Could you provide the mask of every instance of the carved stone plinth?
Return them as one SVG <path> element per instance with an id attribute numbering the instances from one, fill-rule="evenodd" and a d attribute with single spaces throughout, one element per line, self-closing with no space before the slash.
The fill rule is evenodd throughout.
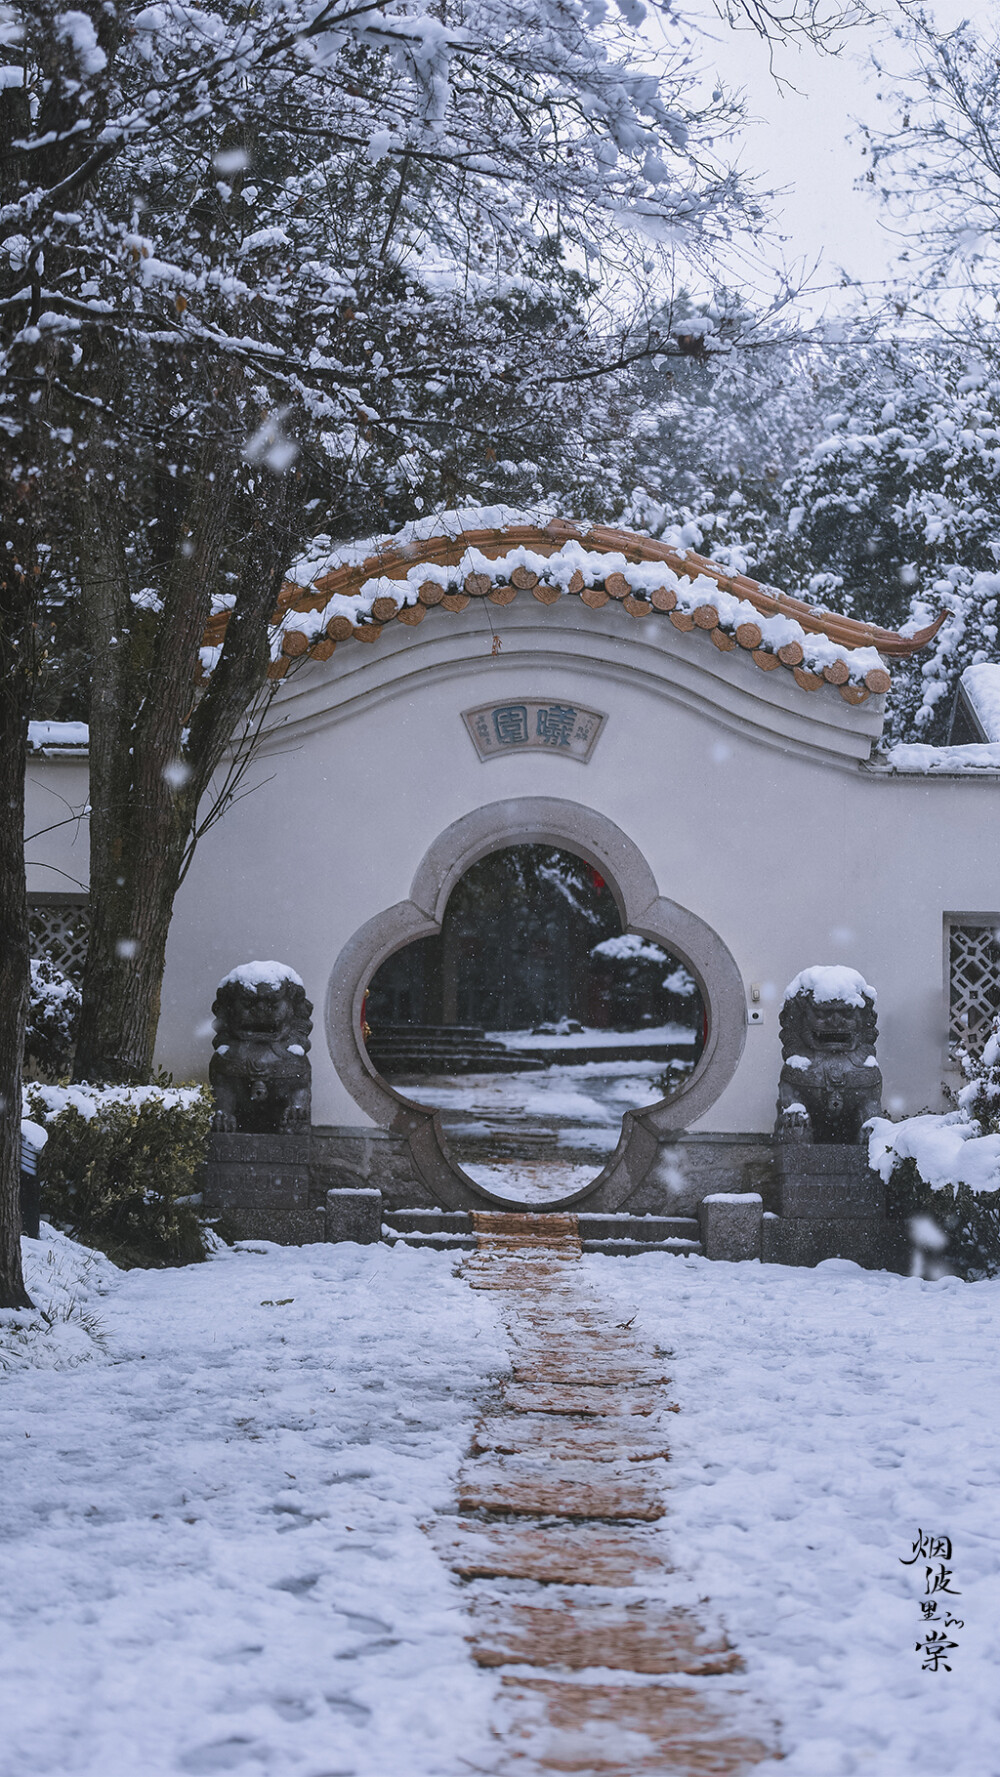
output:
<path id="1" fill-rule="evenodd" d="M 310 1131 L 286 1134 L 212 1134 L 207 1157 L 204 1203 L 207 1215 L 221 1217 L 229 1238 L 263 1238 L 282 1244 L 306 1244 L 325 1238 L 325 1215 L 310 1208 Z"/>
<path id="2" fill-rule="evenodd" d="M 885 1218 L 885 1188 L 880 1178 L 868 1167 L 866 1147 L 843 1144 L 801 1145 L 776 1145 L 774 1158 L 779 1214 L 764 1216 L 762 1232 L 762 1258 L 768 1262 L 813 1266 L 832 1256 L 849 1259 L 866 1268 L 895 1268 L 895 1232 Z"/>
<path id="3" fill-rule="evenodd" d="M 815 1220 L 831 1218 L 883 1217 L 885 1212 L 885 1188 L 879 1176 L 868 1167 L 867 1146 L 839 1144 L 782 1146 L 775 1146 L 775 1170 L 778 1182 L 778 1207 L 780 1216 Z"/>

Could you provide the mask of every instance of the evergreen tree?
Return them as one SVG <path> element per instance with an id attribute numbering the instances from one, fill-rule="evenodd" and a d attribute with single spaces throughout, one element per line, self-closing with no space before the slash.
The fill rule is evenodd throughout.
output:
<path id="1" fill-rule="evenodd" d="M 966 664 L 998 657 L 997 597 L 1000 592 L 1000 382 L 984 366 L 972 367 L 949 348 L 925 346 L 869 354 L 843 408 L 828 417 L 826 434 L 785 485 L 785 534 L 776 528 L 764 562 L 770 578 L 865 620 L 912 633 L 943 607 L 949 615 L 930 652 L 894 666 L 894 692 L 889 711 L 889 737 L 943 743 L 947 738 L 958 679 Z"/>

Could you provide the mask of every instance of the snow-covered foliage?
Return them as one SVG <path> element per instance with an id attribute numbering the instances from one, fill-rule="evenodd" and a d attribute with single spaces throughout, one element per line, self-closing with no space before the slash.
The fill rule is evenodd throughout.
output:
<path id="1" fill-rule="evenodd" d="M 47 957 L 31 960 L 29 1009 L 25 1035 L 25 1054 L 29 1066 L 50 1076 L 58 1076 L 68 1072 L 72 1056 L 76 1024 L 80 1006 L 80 993 L 75 984 Z"/>
<path id="2" fill-rule="evenodd" d="M 1000 1274 L 1000 1026 L 998 1022 L 979 1056 L 961 1055 L 965 1084 L 956 1095 L 956 1109 L 944 1115 L 922 1115 L 893 1123 L 881 1118 L 872 1119 L 868 1161 L 888 1184 L 890 1208 L 898 1214 L 929 1217 L 946 1234 L 948 1257 L 960 1274 L 970 1278 Z"/>
<path id="3" fill-rule="evenodd" d="M 687 999 L 697 994 L 697 984 L 684 966 L 668 956 L 656 943 L 630 932 L 606 939 L 592 948 L 591 955 L 612 963 L 650 965 L 661 965 L 674 961 L 675 965 L 659 984 L 672 996 Z"/>
<path id="4" fill-rule="evenodd" d="M 967 16 L 951 29 L 942 28 L 929 9 L 905 7 L 895 14 L 893 39 L 879 69 L 885 104 L 896 114 L 885 129 L 867 128 L 870 178 L 892 224 L 906 239 L 900 270 L 913 281 L 896 296 L 897 305 L 908 298 L 916 313 L 926 316 L 928 303 L 941 293 L 954 314 L 955 298 L 970 321 L 992 319 L 1000 256 L 1000 33 L 988 8 L 978 20 Z"/>
<path id="5" fill-rule="evenodd" d="M 970 369 L 954 351 L 915 349 L 873 358 L 840 410 L 828 417 L 826 432 L 785 489 L 787 535 L 768 546 L 771 574 L 813 587 L 813 596 L 851 614 L 912 633 L 943 607 L 949 615 L 930 651 L 896 667 L 889 719 L 888 738 L 945 742 L 959 678 L 965 666 L 997 657 L 1000 583 L 1000 379 L 982 368 Z"/>
<path id="6" fill-rule="evenodd" d="M 942 1115 L 925 1114 L 894 1123 L 882 1118 L 873 1120 L 869 1151 L 870 1163 L 887 1182 L 900 1161 L 912 1160 L 919 1176 L 935 1193 L 963 1185 L 976 1194 L 1000 1191 L 1000 1134 L 983 1134 L 976 1122 L 958 1111 Z"/>
<path id="7" fill-rule="evenodd" d="M 592 948 L 591 954 L 612 962 L 645 962 L 661 964 L 667 961 L 666 954 L 659 946 L 635 933 L 623 933 L 600 942 Z"/>
<path id="8" fill-rule="evenodd" d="M 782 490 L 785 482 L 822 435 L 824 415 L 836 406 L 841 392 L 836 357 L 817 344 L 804 345 L 766 315 L 750 312 L 740 302 L 713 309 L 721 350 L 706 358 L 661 360 L 635 367 L 635 400 L 626 409 L 630 426 L 627 497 L 617 511 L 618 523 L 652 534 L 679 549 L 694 548 L 736 572 L 751 572 L 766 559 L 769 535 L 783 520 Z"/>
<path id="9" fill-rule="evenodd" d="M 144 1105 L 153 1105 L 166 1112 L 187 1111 L 201 1102 L 205 1089 L 200 1086 L 175 1087 L 158 1085 L 118 1086 L 80 1084 L 64 1085 L 32 1083 L 25 1087 L 25 1105 L 46 1124 L 71 1109 L 85 1121 L 100 1117 L 109 1106 L 120 1106 L 137 1113 Z"/>
<path id="10" fill-rule="evenodd" d="M 10 4 L 3 51 L 9 130 L 29 151 L 4 199 L 6 352 L 54 366 L 69 399 L 58 417 L 67 464 L 78 462 L 93 421 L 82 423 L 80 403 L 120 396 L 113 431 L 135 443 L 142 401 L 129 413 L 142 354 L 180 372 L 141 379 L 167 424 L 163 472 L 176 481 L 197 463 L 209 408 L 227 433 L 241 420 L 246 477 L 260 492 L 293 469 L 341 486 L 327 508 L 376 511 L 374 485 L 389 510 L 455 475 L 454 432 L 470 397 L 508 415 L 488 429 L 476 455 L 497 482 L 519 481 L 526 447 L 535 457 L 573 378 L 636 351 L 635 335 L 618 321 L 592 331 L 585 314 L 593 282 L 570 262 L 633 276 L 663 238 L 698 258 L 756 211 L 714 153 L 739 113 L 720 92 L 700 104 L 685 34 L 663 9 L 660 53 L 654 56 L 642 31 L 643 7 L 599 8 L 550 0 L 485 0 L 431 7 L 422 0 L 378 10 L 300 0 L 266 0 L 251 12 L 115 0 L 81 33 L 58 24 L 87 15 Z M 133 592 L 151 613 L 163 596 L 161 548 L 135 553 Z M 127 376 L 84 349 L 92 336 L 139 353 Z M 199 387 L 201 367 L 226 365 L 225 386 Z M 7 422 L 17 432 L 29 411 L 18 389 Z"/>
<path id="11" fill-rule="evenodd" d="M 188 1263 L 206 1256 L 205 1233 L 198 1217 L 200 1178 L 214 1103 L 206 1087 L 119 1087 L 30 1085 L 25 1091 L 25 1111 L 44 1125 L 49 1137 L 39 1161 L 44 1213 L 75 1236 L 99 1248 L 120 1264 L 156 1265 Z"/>
<path id="12" fill-rule="evenodd" d="M 21 1371 L 68 1369 L 106 1354 L 101 1313 L 102 1299 L 120 1278 L 119 1269 L 101 1253 L 80 1245 L 43 1221 L 38 1241 L 22 1237 L 22 1261 L 26 1286 L 34 1307 L 28 1310 L 0 1311 L 0 1374 Z"/>
<path id="13" fill-rule="evenodd" d="M 682 965 L 678 965 L 662 982 L 662 986 L 670 993 L 683 998 L 689 998 L 698 993 L 697 983 L 686 968 Z"/>

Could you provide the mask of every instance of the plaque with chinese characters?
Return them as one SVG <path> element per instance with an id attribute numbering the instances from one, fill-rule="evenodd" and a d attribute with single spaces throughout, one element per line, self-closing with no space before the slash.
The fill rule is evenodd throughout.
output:
<path id="1" fill-rule="evenodd" d="M 494 703 L 463 712 L 463 719 L 481 759 L 486 760 L 518 752 L 541 751 L 587 763 L 606 720 L 605 714 L 575 703 L 527 698 Z"/>

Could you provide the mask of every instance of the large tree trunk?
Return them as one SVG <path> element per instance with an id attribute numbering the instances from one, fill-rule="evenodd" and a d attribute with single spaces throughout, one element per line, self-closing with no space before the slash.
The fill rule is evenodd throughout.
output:
<path id="1" fill-rule="evenodd" d="M 0 573 L 0 1308 L 31 1307 L 21 1268 L 20 1161 L 21 1075 L 29 977 L 28 924 L 24 861 L 24 784 L 31 671 L 33 598 L 29 575 L 17 561 L 13 522 L 0 527 L 2 566 Z"/>
<path id="2" fill-rule="evenodd" d="M 78 1080 L 131 1083 L 148 1081 L 152 1071 L 166 945 L 173 908 L 212 775 L 266 679 L 268 623 L 292 548 L 287 480 L 257 487 L 254 516 L 247 526 L 245 492 L 241 510 L 239 456 L 226 465 L 213 443 L 214 474 L 206 461 L 195 475 L 172 563 L 163 576 L 163 609 L 156 617 L 136 611 L 130 600 L 128 519 L 108 483 L 96 478 L 82 486 L 83 528 L 95 541 L 80 569 L 92 661 L 90 725 L 91 923 L 73 1076 Z M 196 704 L 195 671 L 213 591 L 236 587 L 222 659 Z M 242 531 L 235 548 L 231 531 Z"/>
<path id="3" fill-rule="evenodd" d="M 193 664 L 185 654 L 189 681 L 179 708 L 162 709 L 162 687 L 154 680 L 142 615 L 131 611 L 127 521 L 120 502 L 86 482 L 80 496 L 80 529 L 90 542 L 79 568 L 91 659 L 90 734 L 90 928 L 73 1078 L 97 1082 L 142 1083 L 150 1077 L 166 942 L 181 853 L 176 793 L 164 777 L 164 768 L 180 754 L 182 724 L 193 693 Z M 151 709 L 162 710 L 155 734 L 143 733 L 142 716 Z M 175 635 L 174 659 L 182 638 Z"/>
<path id="4" fill-rule="evenodd" d="M 93 849 L 90 888 L 92 914 L 83 987 L 83 1001 L 73 1071 L 75 1080 L 141 1084 L 151 1077 L 166 945 L 184 846 L 177 844 L 172 820 L 151 818 L 149 810 L 125 843 L 119 836 Z"/>

